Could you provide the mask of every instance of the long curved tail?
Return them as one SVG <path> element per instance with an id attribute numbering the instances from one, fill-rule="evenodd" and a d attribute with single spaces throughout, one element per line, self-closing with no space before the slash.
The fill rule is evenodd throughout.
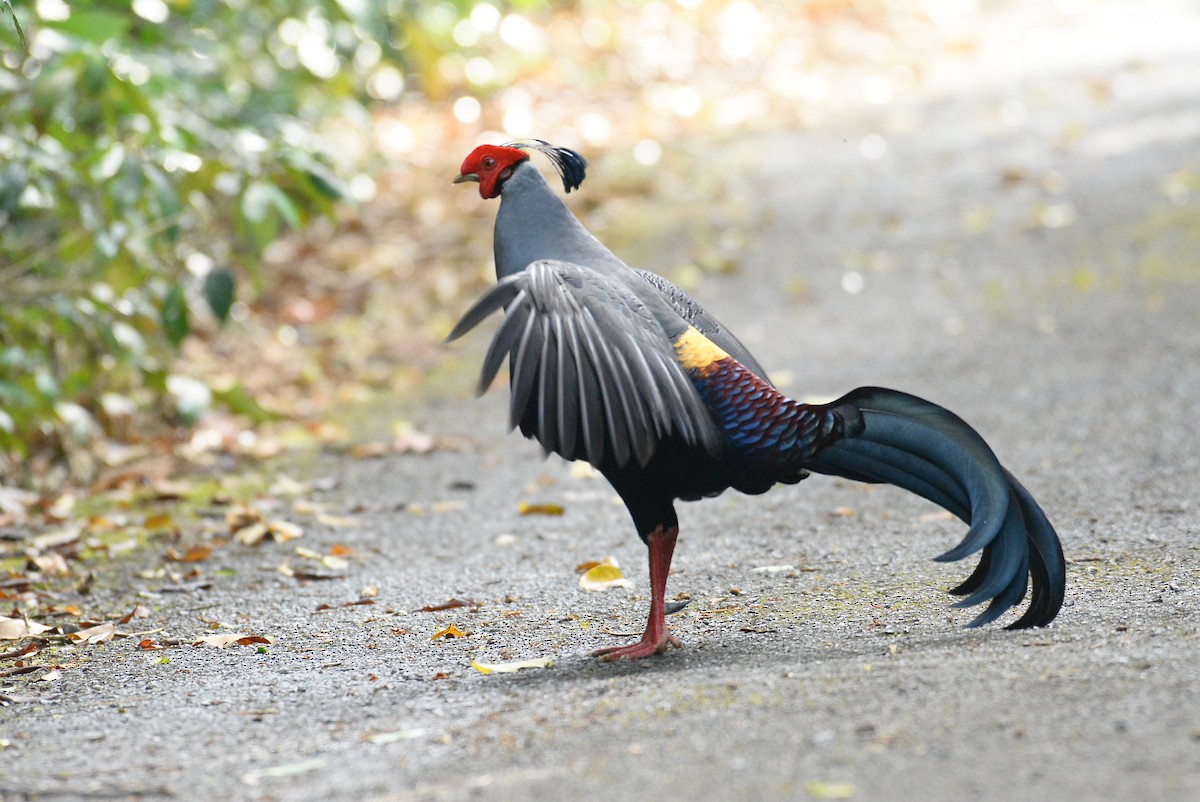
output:
<path id="1" fill-rule="evenodd" d="M 1018 629 L 1041 626 L 1053 621 L 1061 608 L 1065 590 L 1065 565 L 1060 541 L 1048 518 L 1027 490 L 1003 467 L 981 436 L 952 412 L 920 398 L 885 388 L 861 387 L 826 406 L 840 414 L 845 423 L 845 435 L 805 462 L 807 469 L 865 482 L 893 484 L 930 500 L 966 522 L 970 529 L 960 544 L 934 559 L 954 562 L 982 550 L 981 560 L 973 573 L 950 593 L 965 596 L 954 606 L 967 607 L 990 601 L 986 609 L 967 625 L 974 628 L 990 622 L 1023 600 L 1032 580 L 1031 602 L 1024 614 L 1007 628 Z"/>

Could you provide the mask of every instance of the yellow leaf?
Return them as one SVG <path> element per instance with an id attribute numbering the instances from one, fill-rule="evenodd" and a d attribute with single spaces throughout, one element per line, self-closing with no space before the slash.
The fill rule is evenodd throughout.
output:
<path id="1" fill-rule="evenodd" d="M 599 472 L 588 463 L 580 460 L 571 463 L 569 472 L 572 478 L 583 479 L 601 478 L 602 476 Z"/>
<path id="2" fill-rule="evenodd" d="M 853 783 L 833 783 L 818 781 L 806 781 L 805 788 L 808 794 L 814 799 L 849 799 L 855 794 L 855 787 Z"/>
<path id="3" fill-rule="evenodd" d="M 318 522 L 324 525 L 337 528 L 350 527 L 355 527 L 359 525 L 358 519 L 348 516 L 338 516 L 321 513 L 317 513 L 316 517 Z"/>
<path id="4" fill-rule="evenodd" d="M 344 558 L 334 555 L 325 555 L 320 560 L 321 564 L 328 569 L 335 571 L 342 570 L 348 567 L 349 561 Z"/>
<path id="5" fill-rule="evenodd" d="M 432 642 L 441 638 L 461 638 L 466 637 L 466 633 L 453 624 L 451 624 L 435 633 L 430 639 Z"/>
<path id="6" fill-rule="evenodd" d="M 336 571 L 344 569 L 349 565 L 349 561 L 342 557 L 332 554 L 324 554 L 308 548 L 297 546 L 294 550 L 298 557 L 318 562 L 328 569 Z"/>
<path id="7" fill-rule="evenodd" d="M 289 541 L 303 536 L 303 530 L 298 525 L 284 520 L 277 519 L 269 521 L 266 525 L 267 530 L 275 541 L 279 543 L 285 543 Z"/>
<path id="8" fill-rule="evenodd" d="M 234 538 L 237 542 L 246 545 L 253 545 L 259 543 L 269 532 L 267 525 L 261 522 L 256 522 L 240 528 L 235 531 Z"/>
<path id="9" fill-rule="evenodd" d="M 631 587 L 632 583 L 624 577 L 615 559 L 610 556 L 603 561 L 587 569 L 580 578 L 579 587 L 584 590 L 597 592 L 607 590 L 616 587 Z"/>
<path id="10" fill-rule="evenodd" d="M 472 660 L 470 665 L 481 673 L 486 675 L 494 673 L 513 673 L 523 669 L 532 668 L 548 668 L 553 666 L 553 658 L 546 657 L 544 658 L 537 658 L 521 661 L 493 664 L 482 663 Z"/>
<path id="11" fill-rule="evenodd" d="M 170 529 L 175 525 L 171 515 L 164 513 L 158 513 L 147 516 L 143 523 L 143 527 L 148 530 L 155 530 Z"/>
<path id="12" fill-rule="evenodd" d="M 518 507 L 519 514 L 524 515 L 537 515 L 560 516 L 564 513 L 564 509 L 561 505 L 550 503 L 535 504 L 521 501 Z"/>

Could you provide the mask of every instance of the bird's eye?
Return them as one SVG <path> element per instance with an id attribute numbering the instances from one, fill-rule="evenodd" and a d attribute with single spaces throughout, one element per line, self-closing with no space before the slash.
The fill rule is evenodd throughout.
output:
<path id="1" fill-rule="evenodd" d="M 495 158 L 488 156 L 490 157 L 485 157 L 482 161 L 482 165 L 485 169 L 489 169 L 493 168 L 496 164 Z"/>

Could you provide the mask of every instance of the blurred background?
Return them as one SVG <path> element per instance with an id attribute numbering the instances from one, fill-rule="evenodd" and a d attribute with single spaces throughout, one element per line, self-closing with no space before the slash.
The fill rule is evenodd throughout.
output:
<path id="1" fill-rule="evenodd" d="M 929 105 L 970 94 L 990 97 L 985 128 L 1013 130 L 1062 103 L 1121 104 L 1137 92 L 1148 54 L 1194 53 L 1200 46 L 1200 12 L 1188 2 L 1096 0 L 622 0 L 445 0 L 109 0 L 0 2 L 0 480 L 47 488 L 153 463 L 161 473 L 211 454 L 265 457 L 302 443 L 354 448 L 346 409 L 420 388 L 464 299 L 491 281 L 491 218 L 495 207 L 449 182 L 473 145 L 533 136 L 582 151 L 594 164 L 587 187 L 571 200 L 597 234 L 623 255 L 669 254 L 649 266 L 689 287 L 709 274 L 737 272 L 749 210 L 713 163 L 731 152 L 756 169 L 780 155 L 743 146 L 782 131 L 798 137 L 857 119 L 853 147 L 864 162 L 884 158 L 892 133 L 921 131 Z M 1182 204 L 1199 192 L 1194 165 L 1163 176 L 1163 193 Z M 1031 213 L 1048 229 L 1072 224 L 1070 204 L 1042 203 Z M 1069 122 L 1048 133 L 1063 148 L 1082 138 L 1081 122 Z M 786 290 L 805 303 L 803 264 Z M 986 223 L 986 208 L 963 215 L 964 230 Z M 1194 117 L 1173 119 L 1185 138 L 1200 129 Z M 944 112 L 936 122 L 943 134 L 956 123 Z M 1039 75 L 1056 77 L 1039 92 Z M 1122 68 L 1097 74 L 1097 63 Z"/>

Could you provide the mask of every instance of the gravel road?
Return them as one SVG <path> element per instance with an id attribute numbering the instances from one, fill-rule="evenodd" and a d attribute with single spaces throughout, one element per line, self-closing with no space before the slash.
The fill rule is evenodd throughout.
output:
<path id="1" fill-rule="evenodd" d="M 944 591 L 972 569 L 929 560 L 960 538 L 962 527 L 905 493 L 816 477 L 798 487 L 681 505 L 681 538 L 668 594 L 688 594 L 690 605 L 670 621 L 686 648 L 630 665 L 599 664 L 587 652 L 642 628 L 648 597 L 643 549 L 608 486 L 503 433 L 504 393 L 469 397 L 484 335 L 448 350 L 445 374 L 420 395 L 379 413 L 381 420 L 403 417 L 458 447 L 368 461 L 324 456 L 293 475 L 336 478 L 337 487 L 312 496 L 359 525 L 311 528 L 304 545 L 321 551 L 342 542 L 357 554 L 343 579 L 297 583 L 274 570 L 292 546 L 228 549 L 214 586 L 191 594 L 151 596 L 149 626 L 191 639 L 212 619 L 276 638 L 268 650 L 186 648 L 142 654 L 131 638 L 85 648 L 40 703 L 0 709 L 0 801 L 90 798 L 280 800 L 638 799 L 1200 799 L 1200 418 L 1200 47 L 1144 47 L 1131 41 L 1042 69 L 1002 70 L 981 84 L 803 132 L 776 132 L 695 147 L 746 211 L 736 273 L 702 280 L 693 293 L 740 335 L 789 392 L 828 397 L 865 383 L 890 386 L 940 401 L 976 426 L 1057 523 L 1069 559 L 1067 603 L 1054 626 L 1036 631 L 968 630 Z M 624 567 L 633 587 L 592 594 L 578 590 L 574 566 L 610 555 Z M 1140 21 L 1129 30 L 1161 44 L 1200 34 L 1194 12 Z M 547 657 L 553 667 L 484 676 L 469 665 Z M 563 516 L 519 516 L 520 501 L 562 504 Z M 478 604 L 444 611 L 415 612 L 453 597 Z M 452 623 L 470 637 L 430 641 Z M 373 585 L 375 604 L 344 606 Z M 112 603 L 154 583 L 136 579 Z"/>

